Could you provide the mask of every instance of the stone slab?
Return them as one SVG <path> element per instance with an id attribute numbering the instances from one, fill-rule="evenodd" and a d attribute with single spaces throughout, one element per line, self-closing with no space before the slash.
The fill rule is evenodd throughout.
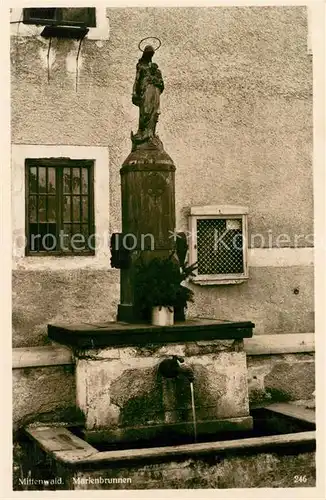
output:
<path id="1" fill-rule="evenodd" d="M 301 406 L 289 403 L 275 403 L 265 407 L 265 409 L 282 415 L 288 416 L 295 419 L 313 424 L 315 424 L 316 420 L 316 417 L 314 409 L 302 407 Z"/>
<path id="2" fill-rule="evenodd" d="M 245 322 L 234 322 L 217 319 L 193 318 L 185 321 L 176 323 L 171 326 L 154 326 L 150 324 L 133 324 L 121 322 L 92 323 L 70 324 L 48 324 L 48 335 L 50 339 L 65 344 L 82 348 L 91 348 L 111 346 L 123 346 L 144 345 L 154 343 L 167 344 L 165 343 L 187 342 L 204 340 L 223 339 L 241 339 L 252 336 L 252 331 L 255 325 L 249 321 Z"/>
<path id="3" fill-rule="evenodd" d="M 12 351 L 12 365 L 13 369 L 32 367 L 55 366 L 73 364 L 72 354 L 71 350 L 67 347 L 59 345 L 60 346 L 46 346 L 32 347 L 14 348 Z"/>
<path id="4" fill-rule="evenodd" d="M 43 449 L 48 452 L 56 452 L 78 450 L 87 452 L 88 454 L 92 453 L 96 453 L 97 450 L 95 449 L 85 441 L 76 436 L 64 427 L 47 426 L 34 428 L 33 426 L 29 426 L 25 429 L 26 433 L 38 441 Z"/>
<path id="5" fill-rule="evenodd" d="M 128 450 L 128 453 L 124 450 L 101 452 L 90 457 L 80 458 L 79 463 L 84 465 L 88 464 L 96 467 L 101 463 L 103 464 L 117 461 L 122 462 L 132 462 L 136 459 L 142 460 L 146 459 L 149 460 L 157 458 L 168 458 L 193 455 L 206 455 L 211 452 L 222 453 L 229 451 L 236 452 L 253 449 L 270 449 L 274 447 L 298 445 L 299 444 L 314 444 L 316 439 L 316 431 L 308 431 L 304 432 L 279 435 L 258 437 L 208 443 L 196 443 L 188 445 L 173 446 L 167 447 L 158 447 Z"/>
<path id="6" fill-rule="evenodd" d="M 44 429 L 39 432 L 35 428 L 33 434 L 28 430 L 28 432 L 43 450 L 49 453 L 56 451 L 57 459 L 63 464 L 87 468 L 91 470 L 99 469 L 108 464 L 121 463 L 150 462 L 156 459 L 167 461 L 183 457 L 188 459 L 211 454 L 238 453 L 241 451 L 253 451 L 257 453 L 258 450 L 284 449 L 293 446 L 315 446 L 316 442 L 316 431 L 299 432 L 287 434 L 275 435 L 209 442 L 196 443 L 173 446 L 166 446 L 123 450 L 102 451 L 98 451 L 83 440 L 84 446 L 79 445 L 80 440 L 75 437 L 68 429 L 60 428 L 53 428 L 50 435 L 53 437 L 62 433 L 64 429 L 66 435 L 71 437 L 70 441 L 72 444 L 69 449 L 60 450 L 60 439 L 53 450 L 52 441 L 49 446 L 47 434 L 43 435 Z M 66 451 L 70 452 L 75 452 L 76 457 L 72 460 L 67 459 Z M 87 456 L 85 456 L 85 450 L 87 450 Z"/>
<path id="7" fill-rule="evenodd" d="M 286 353 L 313 352 L 315 351 L 315 333 L 292 333 L 290 334 L 281 334 L 255 335 L 251 338 L 244 340 L 245 351 L 249 355 L 283 354 Z"/>
<path id="8" fill-rule="evenodd" d="M 300 333 L 302 334 L 290 333 L 292 334 L 260 335 L 255 335 L 251 338 L 244 339 L 244 349 L 248 356 L 256 355 L 277 354 L 307 352 L 315 352 L 315 346 L 314 333 Z M 31 347 L 13 348 L 12 353 L 12 367 L 15 369 L 30 367 L 51 366 L 73 364 L 72 353 L 70 348 L 58 345 L 51 346 L 41 346 Z M 211 341 L 199 341 L 195 343 L 197 347 L 193 347 L 202 350 L 208 344 L 220 342 L 231 343 L 237 341 L 228 340 L 220 341 L 215 340 Z M 176 348 L 174 343 L 173 345 L 164 347 L 164 354 L 173 354 L 172 350 Z M 114 353 L 111 348 L 110 357 L 119 357 L 119 348 Z M 175 353 L 182 356 L 182 353 Z"/>

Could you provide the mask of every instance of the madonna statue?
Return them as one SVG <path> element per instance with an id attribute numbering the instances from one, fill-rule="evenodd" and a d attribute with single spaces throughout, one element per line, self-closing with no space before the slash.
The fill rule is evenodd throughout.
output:
<path id="1" fill-rule="evenodd" d="M 144 48 L 142 56 L 139 60 L 136 67 L 136 75 L 133 87 L 132 100 L 133 104 L 139 107 L 139 123 L 137 133 L 131 135 L 133 144 L 135 145 L 148 142 L 152 142 L 155 137 L 155 132 L 156 126 L 160 112 L 160 96 L 164 89 L 164 84 L 161 72 L 157 64 L 152 62 L 152 58 L 155 52 L 151 45 L 148 45 Z"/>

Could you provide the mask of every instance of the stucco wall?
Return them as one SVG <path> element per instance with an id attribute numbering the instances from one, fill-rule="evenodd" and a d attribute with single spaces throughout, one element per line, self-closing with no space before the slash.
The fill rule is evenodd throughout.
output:
<path id="1" fill-rule="evenodd" d="M 47 342 L 47 324 L 71 321 L 73 323 L 92 321 L 98 323 L 115 320 L 119 298 L 118 270 L 84 270 L 52 271 L 15 271 L 13 278 L 13 345 L 17 347 L 42 345 Z M 277 268 L 253 268 L 250 281 L 239 286 L 193 287 L 195 291 L 195 302 L 190 305 L 187 313 L 191 316 L 229 318 L 235 321 L 247 320 L 256 323 L 255 334 L 282 333 L 301 333 L 310 332 L 314 330 L 313 277 L 313 267 Z M 300 290 L 297 295 L 294 290 Z"/>
<path id="2" fill-rule="evenodd" d="M 166 89 L 161 98 L 162 113 L 157 131 L 176 165 L 176 202 L 178 229 L 186 229 L 186 216 L 190 205 L 225 204 L 249 205 L 249 234 L 273 235 L 273 246 L 277 235 L 284 233 L 289 236 L 285 246 L 294 246 L 296 233 L 306 236 L 297 242 L 297 246 L 311 246 L 313 227 L 312 158 L 312 61 L 307 51 L 307 17 L 305 7 L 219 7 L 215 8 L 173 8 L 107 9 L 111 33 L 107 41 L 84 40 L 80 54 L 78 89 L 76 93 L 75 61 L 78 45 L 75 41 L 52 41 L 50 79 L 48 83 L 46 55 L 49 43 L 40 37 L 12 37 L 12 140 L 14 144 L 28 144 L 108 146 L 110 161 L 110 231 L 120 231 L 120 166 L 130 150 L 130 131 L 137 128 L 137 109 L 131 104 L 131 91 L 139 52 L 137 46 L 140 39 L 154 32 L 162 41 L 162 46 L 154 57 L 163 73 Z M 232 287 L 196 289 L 195 313 L 256 321 L 257 333 L 313 331 L 313 270 L 304 266 L 295 268 L 255 268 L 248 284 Z M 76 270 L 64 275 L 63 270 L 54 275 L 48 273 L 23 276 L 18 272 L 13 305 L 16 329 L 15 345 L 35 345 L 42 342 L 46 323 L 59 318 L 77 317 L 79 294 L 89 294 L 82 314 L 103 319 L 106 309 L 103 304 L 115 304 L 117 300 L 117 273 L 101 276 L 82 292 L 87 280 Z M 68 299 L 63 299 L 67 280 L 77 282 Z M 295 286 L 301 287 L 299 296 L 292 295 Z M 52 281 L 51 295 L 46 283 Z M 51 311 L 44 305 L 51 301 Z"/>
<path id="3" fill-rule="evenodd" d="M 84 322 L 97 322 L 114 321 L 119 298 L 118 270 L 102 271 L 74 270 L 72 271 L 15 271 L 13 279 L 13 347 L 20 347 L 41 345 L 48 342 L 47 335 L 47 327 L 49 323 L 71 322 L 75 323 Z"/>

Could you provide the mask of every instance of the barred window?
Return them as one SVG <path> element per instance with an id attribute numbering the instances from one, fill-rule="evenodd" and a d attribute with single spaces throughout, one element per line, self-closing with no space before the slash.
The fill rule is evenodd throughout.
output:
<path id="1" fill-rule="evenodd" d="M 243 273 L 243 248 L 242 225 L 241 219 L 199 219 L 197 222 L 197 246 L 198 274 L 207 275 Z"/>
<path id="2" fill-rule="evenodd" d="M 26 236 L 27 240 L 26 255 L 94 255 L 95 242 L 94 237 L 94 193 L 93 172 L 94 162 L 90 160 L 76 160 L 57 158 L 49 159 L 25 159 L 26 177 Z"/>
<path id="3" fill-rule="evenodd" d="M 248 276 L 247 253 L 247 208 L 238 206 L 200 206 L 191 208 L 189 220 L 190 226 L 189 260 L 191 264 L 197 263 L 196 277 L 192 280 L 202 285 L 242 283 Z"/>

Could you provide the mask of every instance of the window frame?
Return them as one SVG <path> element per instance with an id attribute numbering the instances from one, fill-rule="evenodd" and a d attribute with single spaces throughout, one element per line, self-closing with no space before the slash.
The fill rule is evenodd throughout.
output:
<path id="1" fill-rule="evenodd" d="M 42 31 L 44 31 L 44 26 L 41 26 L 29 24 L 25 24 L 22 22 L 23 16 L 23 8 L 12 8 L 10 15 L 10 33 L 11 37 L 36 37 L 41 36 Z M 89 40 L 102 40 L 108 41 L 110 38 L 110 26 L 107 9 L 104 5 L 95 5 L 96 13 L 96 27 L 88 29 L 87 38 Z"/>
<path id="2" fill-rule="evenodd" d="M 31 8 L 23 8 L 23 18 L 22 23 L 27 25 L 48 26 L 77 26 L 93 28 L 96 27 L 96 7 L 79 7 L 87 9 L 86 17 L 89 22 L 83 23 L 76 22 L 72 21 L 63 21 L 63 13 L 62 11 L 63 7 L 55 7 L 55 19 L 36 18 L 32 18 L 30 14 Z"/>
<path id="3" fill-rule="evenodd" d="M 189 248 L 189 265 L 197 263 L 197 221 L 211 219 L 241 219 L 242 223 L 243 253 L 243 273 L 215 274 L 198 274 L 198 268 L 194 272 L 195 276 L 191 278 L 193 283 L 201 285 L 215 285 L 238 284 L 242 283 L 249 279 L 248 252 L 248 207 L 236 206 L 215 205 L 213 206 L 191 207 L 189 218 L 189 231 L 190 235 Z"/>
<path id="4" fill-rule="evenodd" d="M 95 189 L 94 180 L 94 160 L 90 159 L 53 158 L 35 158 L 29 157 L 25 159 L 25 235 L 27 243 L 25 246 L 25 257 L 62 257 L 95 256 L 95 248 L 93 249 L 70 251 L 59 250 L 37 251 L 33 251 L 29 249 L 30 233 L 29 208 L 29 168 L 31 165 L 41 167 L 52 167 L 61 169 L 63 171 L 64 168 L 76 168 L 85 167 L 89 168 L 89 183 L 88 187 L 89 213 L 90 220 L 88 224 L 90 234 L 95 234 L 95 204 L 94 193 Z M 59 215 L 60 221 L 55 223 L 59 226 L 59 231 L 63 228 L 62 213 L 63 193 L 61 184 L 60 182 L 56 201 L 58 210 L 56 215 Z"/>

